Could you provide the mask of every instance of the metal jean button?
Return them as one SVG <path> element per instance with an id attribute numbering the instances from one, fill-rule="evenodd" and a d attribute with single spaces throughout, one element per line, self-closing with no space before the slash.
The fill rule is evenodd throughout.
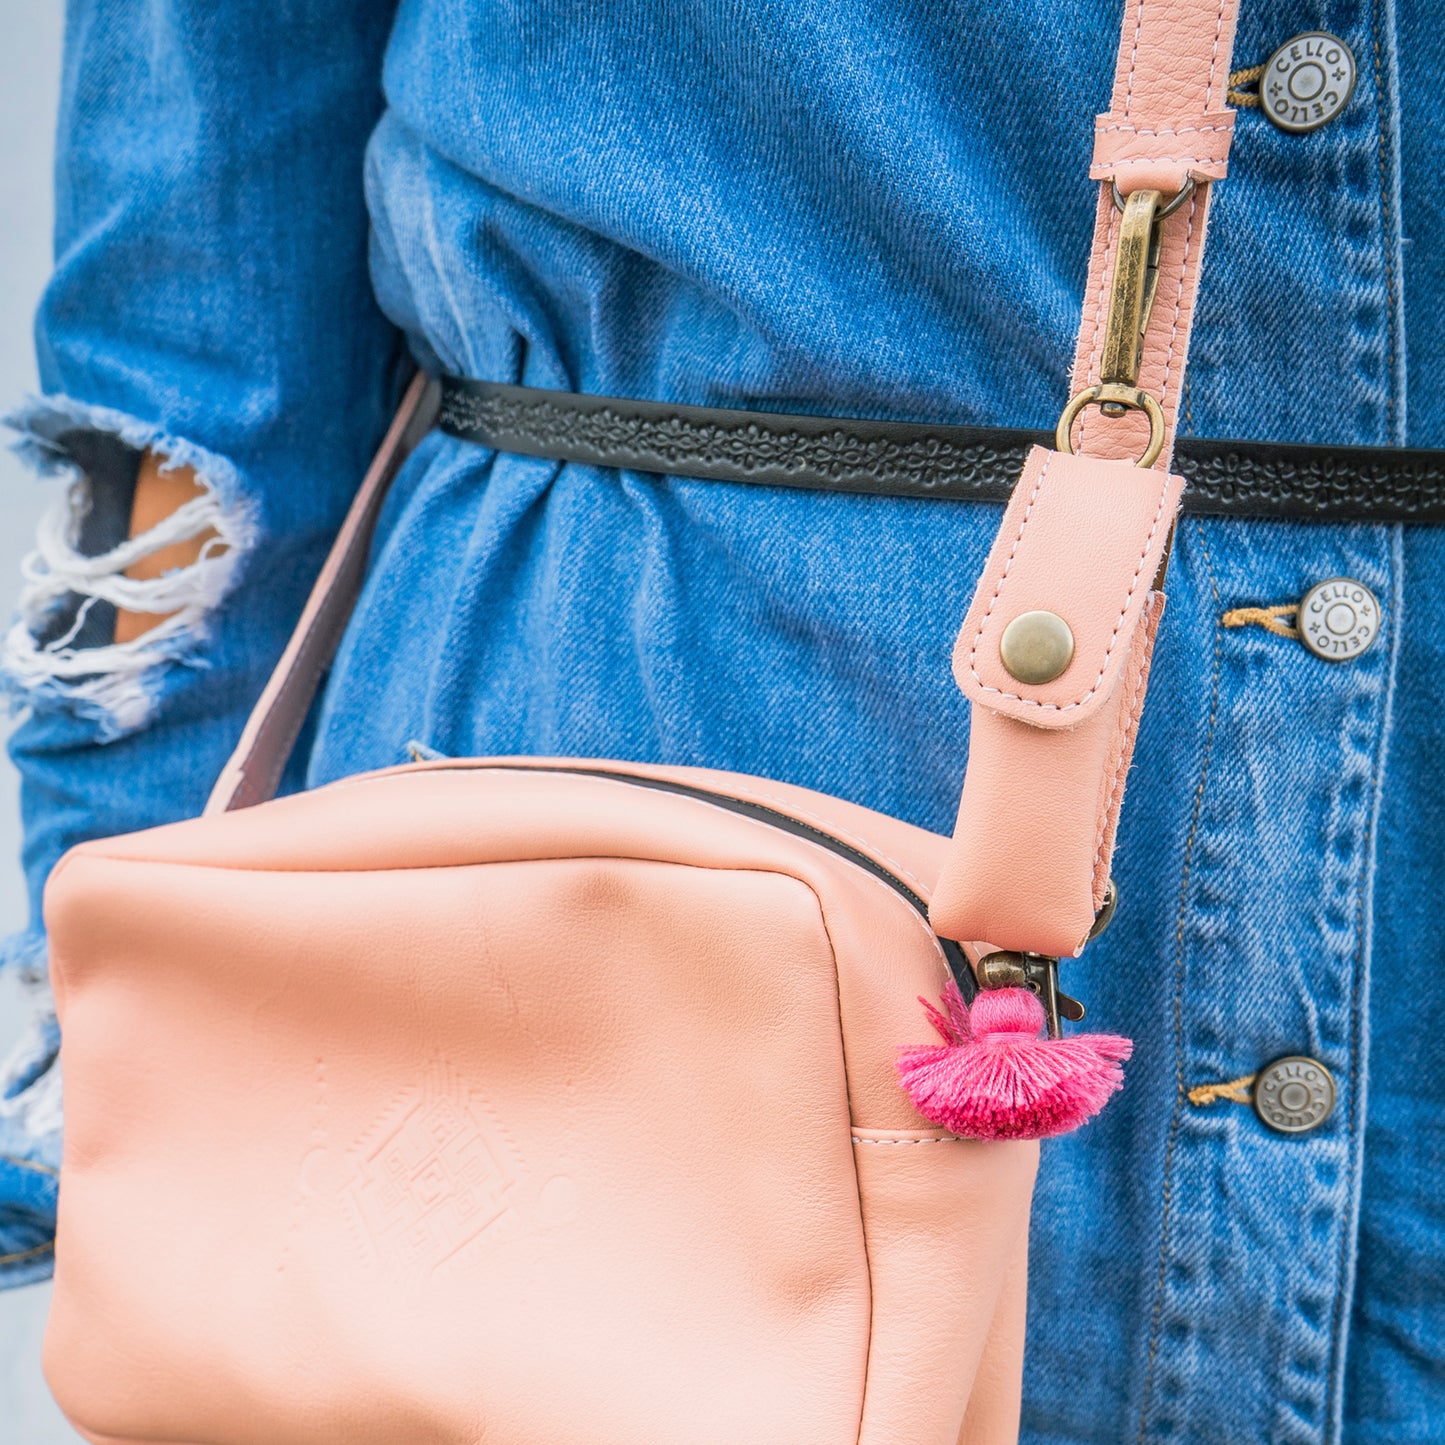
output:
<path id="1" fill-rule="evenodd" d="M 1335 577 L 1313 586 L 1299 604 L 1297 627 L 1304 646 L 1320 659 L 1336 662 L 1352 661 L 1370 648 L 1380 632 L 1381 612 L 1377 599 L 1367 586 L 1353 578 Z"/>
<path id="2" fill-rule="evenodd" d="M 1318 1061 L 1307 1056 L 1285 1056 L 1274 1061 L 1258 1072 L 1253 1089 L 1253 1104 L 1258 1117 L 1269 1128 L 1281 1133 L 1296 1134 L 1308 1132 L 1322 1124 L 1333 1110 L 1336 1094 L 1333 1078 L 1328 1069 Z"/>
<path id="3" fill-rule="evenodd" d="M 1356 79 L 1356 61 L 1348 44 L 1326 32 L 1311 32 L 1292 37 L 1276 50 L 1266 63 L 1259 85 L 1260 105 L 1267 117 L 1278 127 L 1292 133 L 1310 132 L 1329 123 L 1342 111 L 1350 99 Z"/>

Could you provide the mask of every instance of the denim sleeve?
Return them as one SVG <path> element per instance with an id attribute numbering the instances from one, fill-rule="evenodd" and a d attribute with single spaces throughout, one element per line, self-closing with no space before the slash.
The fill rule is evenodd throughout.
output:
<path id="1" fill-rule="evenodd" d="M 26 567 L 18 617 L 4 644 L 4 673 L 28 713 L 11 746 L 23 774 L 27 872 L 34 891 L 64 848 L 78 840 L 168 821 L 197 811 L 296 615 L 306 585 L 383 428 L 395 393 L 396 336 L 374 303 L 366 267 L 367 225 L 362 189 L 364 144 L 381 111 L 380 66 L 394 0 L 293 0 L 262 8 L 220 0 L 72 0 L 68 12 L 56 178 L 56 266 L 36 319 L 43 396 L 11 415 L 25 454 L 61 484 Z M 144 447 L 196 468 L 206 492 L 152 534 L 124 544 L 137 463 Z M 141 554 L 207 532 L 213 536 L 198 564 L 150 584 L 119 575 Z M 115 607 L 174 615 L 134 645 L 111 644 Z"/>
<path id="2" fill-rule="evenodd" d="M 10 414 L 22 451 L 57 489 L 21 578 L 20 602 L 0 662 L 23 718 L 9 745 L 20 772 L 31 926 L 10 940 L 5 959 L 38 977 L 44 957 L 39 895 L 52 865 L 71 844 L 197 813 L 277 655 L 396 399 L 400 357 L 397 335 L 376 306 L 368 276 L 363 151 L 381 110 L 381 65 L 395 0 L 287 0 L 261 7 L 230 0 L 70 0 L 67 17 L 56 179 L 56 265 L 36 318 L 42 395 Z M 0 1275 L 8 1283 L 49 1269 L 42 1194 L 54 1189 L 44 1136 L 58 1120 L 53 1023 L 42 1008 L 35 1032 L 15 1055 L 0 1093 Z M 138 463 L 145 448 L 196 469 L 203 493 L 150 533 L 125 540 Z M 150 583 L 121 575 L 139 557 L 185 539 L 209 536 L 199 562 Z M 172 616 L 133 644 L 113 642 L 116 607 Z"/>

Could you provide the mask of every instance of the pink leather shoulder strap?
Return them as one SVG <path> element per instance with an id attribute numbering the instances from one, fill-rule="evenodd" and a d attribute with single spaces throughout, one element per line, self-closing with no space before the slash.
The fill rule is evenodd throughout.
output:
<path id="1" fill-rule="evenodd" d="M 1224 105 L 1238 0 L 1129 0 L 1123 24 L 1110 110 L 1096 119 L 1093 179 L 1117 181 L 1124 194 L 1144 187 L 1177 194 L 1190 176 L 1200 182 L 1224 178 L 1234 116 Z"/>
<path id="2" fill-rule="evenodd" d="M 1196 186 L 1179 212 L 1163 227 L 1158 287 L 1138 385 L 1156 397 L 1164 412 L 1168 440 L 1157 466 L 1169 464 L 1196 293 L 1201 271 L 1210 192 L 1209 182 L 1225 176 L 1235 113 L 1224 106 L 1239 0 L 1127 0 L 1110 111 L 1097 117 L 1092 178 L 1101 181 L 1094 240 L 1073 371 L 1075 392 L 1098 375 L 1104 337 L 1104 324 L 1121 219 L 1113 194 L 1153 188 L 1173 197 L 1192 179 Z M 1077 432 L 1077 449 L 1105 456 L 1136 456 L 1142 451 L 1143 419 L 1136 416 L 1118 426 L 1087 413 Z"/>
<path id="3" fill-rule="evenodd" d="M 404 459 L 432 426 L 439 404 L 439 388 L 420 373 L 410 383 L 398 411 L 356 495 L 287 646 L 251 714 L 235 750 L 218 778 L 205 810 L 208 815 L 253 805 L 273 798 L 323 675 L 330 663 L 360 591 L 373 531 L 383 500 Z"/>
<path id="4" fill-rule="evenodd" d="M 1076 397 L 1100 381 L 1122 224 L 1119 200 L 1143 189 L 1183 198 L 1158 226 L 1157 287 L 1148 316 L 1136 387 L 1158 403 L 1162 445 L 1151 467 L 1135 466 L 1152 432 L 1143 409 L 1113 418 L 1086 406 L 1070 437 L 1075 454 L 1035 448 L 1010 504 L 955 650 L 955 674 L 971 704 L 972 726 L 967 770 L 954 839 L 932 901 L 931 918 L 939 934 L 972 943 L 1055 956 L 1077 955 L 1105 898 L 1115 834 L 1164 599 L 1159 587 L 1183 484 L 1168 471 L 1202 260 L 1211 182 L 1224 177 L 1233 116 L 1223 108 L 1238 0 L 1128 0 L 1111 106 L 1098 120 L 1092 176 L 1102 182 L 1073 378 Z M 1012 621 L 1029 612 L 1048 612 L 1064 621 L 1073 637 L 1073 657 L 1061 674 L 1044 684 L 1021 684 L 1003 663 L 1003 633 Z"/>

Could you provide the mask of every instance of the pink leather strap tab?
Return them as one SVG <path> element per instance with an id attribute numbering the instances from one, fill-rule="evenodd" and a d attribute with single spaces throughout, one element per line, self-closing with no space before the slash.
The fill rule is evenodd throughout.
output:
<path id="1" fill-rule="evenodd" d="M 1177 194 L 1191 175 L 1197 180 L 1222 179 L 1232 130 L 1232 113 L 1223 108 L 1239 0 L 1128 0 L 1121 36 L 1110 108 L 1097 124 L 1094 178 L 1116 180 L 1124 194 L 1146 187 Z M 1107 136 L 1103 155 L 1099 143 Z"/>
<path id="2" fill-rule="evenodd" d="M 1034 449 L 1009 506 L 954 652 L 954 675 L 974 706 L 968 765 L 953 841 L 933 896 L 930 919 L 941 934 L 1015 950 L 1071 957 L 1081 950 L 1105 896 L 1116 828 L 1164 598 L 1154 587 L 1182 497 L 1180 478 L 1124 462 Z M 1058 679 L 1030 686 L 1014 679 L 1001 662 L 1001 637 L 1012 619 L 1042 609 L 1063 618 L 1074 638 L 1073 658 Z"/>
<path id="3" fill-rule="evenodd" d="M 989 941 L 986 946 L 1065 957 L 1079 953 L 1105 897 L 1118 817 L 1164 597 L 1151 590 L 1122 655 L 1123 666 L 1107 704 L 1073 727 L 1045 729 L 985 706 L 974 706 L 967 771 L 954 836 L 932 897 L 929 919 L 940 936 Z"/>
<path id="4" fill-rule="evenodd" d="M 208 815 L 250 806 L 273 798 L 325 671 L 330 663 L 360 591 L 373 530 L 385 496 L 402 463 L 433 424 L 439 402 L 439 388 L 423 374 L 414 377 L 354 499 L 287 646 L 251 714 L 236 747 L 213 788 L 204 813 Z"/>
<path id="5" fill-rule="evenodd" d="M 1121 462 L 1059 453 L 1035 446 L 1009 505 L 954 652 L 954 675 L 970 700 L 996 713 L 1045 730 L 1076 727 L 1110 706 L 1115 698 L 1180 504 L 1183 483 L 1175 476 Z M 1013 678 L 1001 661 L 1001 637 L 1010 622 L 1026 612 L 1050 610 L 1068 625 L 1074 640 L 1073 660 L 1055 681 L 1031 686 Z"/>
<path id="6" fill-rule="evenodd" d="M 1157 122 L 1145 123 L 1109 112 L 1096 120 L 1093 162 L 1089 173 L 1092 179 L 1116 181 L 1124 195 L 1138 189 L 1159 189 L 1167 195 L 1177 193 L 1186 177 L 1201 181 L 1225 178 L 1235 114 L 1227 110 Z"/>
<path id="7" fill-rule="evenodd" d="M 942 936 L 1021 951 L 1069 957 L 1080 951 L 1104 899 L 1126 776 L 1136 737 L 1164 596 L 1157 589 L 1183 487 L 1169 468 L 1202 259 L 1212 180 L 1224 175 L 1233 115 L 1223 108 L 1238 0 L 1128 0 L 1110 111 L 1097 123 L 1094 176 L 1103 181 L 1073 376 L 1074 394 L 1098 382 L 1121 222 L 1112 190 L 1157 189 L 1172 197 L 1193 180 L 1194 189 L 1160 225 L 1158 282 L 1144 341 L 1137 386 L 1160 403 L 1165 444 L 1151 469 L 1131 465 L 1146 450 L 1149 422 L 1141 410 L 1114 419 L 1085 407 L 1071 438 L 1076 456 L 1035 449 L 1008 509 L 955 650 L 955 674 L 973 709 L 968 765 L 954 838 L 932 901 L 931 921 Z M 1000 657 L 1003 631 L 1021 612 L 1048 610 L 1067 620 L 1076 646 L 1068 669 L 1050 683 L 1025 687 L 1010 676 Z"/>

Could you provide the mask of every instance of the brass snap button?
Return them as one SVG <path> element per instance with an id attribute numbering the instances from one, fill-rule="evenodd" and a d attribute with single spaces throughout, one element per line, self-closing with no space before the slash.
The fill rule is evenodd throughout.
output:
<path id="1" fill-rule="evenodd" d="M 1055 613 L 1045 610 L 1025 612 L 1012 620 L 1004 630 L 1000 640 L 1000 656 L 1005 668 L 1013 678 L 1026 685 L 1046 684 L 1060 677 L 1072 661 L 1075 640 L 1068 624 Z"/>
<path id="2" fill-rule="evenodd" d="M 1258 1073 L 1253 1090 L 1253 1104 L 1258 1117 L 1268 1127 L 1277 1132 L 1292 1134 L 1306 1133 L 1318 1127 L 1328 1118 L 1334 1107 L 1336 1096 L 1334 1081 L 1328 1069 L 1318 1061 L 1307 1056 L 1285 1056 L 1274 1061 Z"/>
<path id="3" fill-rule="evenodd" d="M 1324 660 L 1338 662 L 1350 661 L 1360 656 L 1372 646 L 1380 631 L 1381 612 L 1377 599 L 1368 587 L 1353 578 L 1336 577 L 1317 584 L 1306 594 L 1299 607 L 1297 625 L 1303 645 L 1316 656 Z"/>
<path id="4" fill-rule="evenodd" d="M 1259 85 L 1260 105 L 1267 117 L 1278 127 L 1290 133 L 1307 133 L 1326 125 L 1342 111 L 1350 99 L 1356 80 L 1356 61 L 1348 44 L 1326 32 L 1312 32 L 1294 36 L 1275 51 L 1266 63 Z"/>

